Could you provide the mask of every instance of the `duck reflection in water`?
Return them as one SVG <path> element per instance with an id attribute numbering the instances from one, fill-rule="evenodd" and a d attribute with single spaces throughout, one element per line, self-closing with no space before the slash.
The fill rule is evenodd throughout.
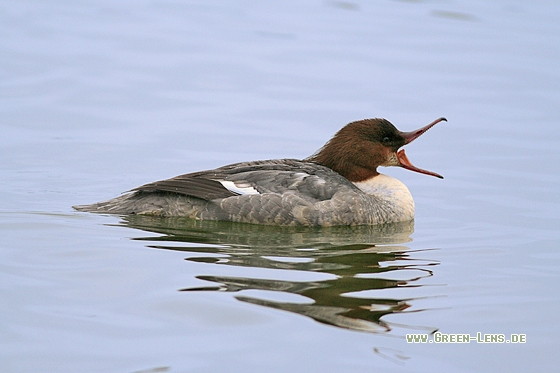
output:
<path id="1" fill-rule="evenodd" d="M 152 241 L 151 248 L 211 254 L 206 257 L 197 256 L 185 259 L 191 261 L 224 265 L 312 272 L 332 275 L 327 280 L 309 281 L 295 281 L 238 277 L 197 275 L 198 279 L 215 283 L 211 285 L 181 289 L 186 292 L 211 291 L 243 292 L 249 290 L 261 290 L 293 294 L 308 298 L 302 302 L 288 302 L 251 297 L 241 294 L 235 297 L 241 301 L 296 313 L 309 317 L 319 322 L 353 330 L 382 333 L 391 331 L 394 324 L 380 320 L 384 315 L 420 311 L 411 307 L 415 298 L 404 298 L 396 299 L 380 296 L 372 297 L 376 290 L 420 287 L 422 279 L 433 275 L 431 267 L 438 264 L 434 261 L 412 258 L 416 252 L 401 244 L 408 242 L 413 229 L 413 222 L 373 226 L 331 227 L 281 227 L 210 221 L 202 221 L 185 218 L 166 218 L 135 215 L 123 217 L 121 224 L 129 227 L 162 234 L 157 237 L 140 237 L 135 240 Z M 185 242 L 206 245 L 202 246 L 180 245 Z M 419 327 L 429 332 L 435 329 Z M 409 326 L 415 330 L 419 326 Z"/>

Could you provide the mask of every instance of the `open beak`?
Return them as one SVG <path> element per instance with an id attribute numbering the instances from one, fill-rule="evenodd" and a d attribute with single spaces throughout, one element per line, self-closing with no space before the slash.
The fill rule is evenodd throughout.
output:
<path id="1" fill-rule="evenodd" d="M 400 164 L 400 166 L 406 169 L 424 174 L 434 176 L 443 179 L 443 176 L 436 173 L 415 167 L 409 160 L 405 153 L 404 149 L 402 149 L 397 152 L 397 158 Z M 414 131 L 408 132 L 400 132 L 401 136 L 405 139 L 405 145 L 413 141 L 427 131 L 432 127 L 438 123 L 442 121 L 447 121 L 447 119 L 442 117 L 423 127 Z"/>

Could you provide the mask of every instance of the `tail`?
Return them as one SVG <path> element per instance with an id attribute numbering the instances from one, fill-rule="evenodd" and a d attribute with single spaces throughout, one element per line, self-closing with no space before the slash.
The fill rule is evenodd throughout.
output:
<path id="1" fill-rule="evenodd" d="M 135 191 L 137 192 L 128 193 L 104 202 L 101 202 L 88 205 L 82 205 L 72 206 L 76 210 L 86 212 L 110 214 L 122 215 L 137 214 L 145 214 L 161 216 L 185 216 L 196 217 L 200 210 L 205 208 L 210 202 L 197 198 L 169 192 L 151 192 Z"/>
<path id="2" fill-rule="evenodd" d="M 80 205 L 72 206 L 75 210 L 85 212 L 99 213 L 116 214 L 130 214 L 137 213 L 138 207 L 133 198 L 131 198 L 134 194 L 126 194 L 112 199 L 107 201 L 95 203 L 87 205 Z"/>

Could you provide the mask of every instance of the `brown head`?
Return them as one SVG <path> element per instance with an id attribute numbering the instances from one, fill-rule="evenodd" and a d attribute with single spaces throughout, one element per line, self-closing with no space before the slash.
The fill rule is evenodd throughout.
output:
<path id="1" fill-rule="evenodd" d="M 320 150 L 306 160 L 317 163 L 330 168 L 354 183 L 363 181 L 379 174 L 377 170 L 377 166 L 397 166 L 421 173 L 434 176 L 443 179 L 441 175 L 415 167 L 409 161 L 403 149 L 399 150 L 402 146 L 410 143 L 436 124 L 447 119 L 440 118 L 422 128 L 409 132 L 400 132 L 395 126 L 385 119 L 374 118 L 362 120 L 350 123 L 337 132 Z"/>

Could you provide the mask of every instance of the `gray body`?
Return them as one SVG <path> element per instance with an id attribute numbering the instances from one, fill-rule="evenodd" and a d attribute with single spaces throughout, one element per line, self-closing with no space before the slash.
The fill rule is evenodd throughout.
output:
<path id="1" fill-rule="evenodd" d="M 413 216 L 413 204 L 411 196 L 412 214 L 397 200 L 369 191 L 365 192 L 347 179 L 331 169 L 312 162 L 288 159 L 237 163 L 212 170 L 182 175 L 177 177 L 144 185 L 109 201 L 73 207 L 80 211 L 125 215 L 132 214 L 146 214 L 162 216 L 183 216 L 199 219 L 277 225 L 331 226 L 338 225 L 371 225 L 411 220 Z M 402 185 L 409 195 L 408 189 L 397 180 L 390 178 Z"/>

